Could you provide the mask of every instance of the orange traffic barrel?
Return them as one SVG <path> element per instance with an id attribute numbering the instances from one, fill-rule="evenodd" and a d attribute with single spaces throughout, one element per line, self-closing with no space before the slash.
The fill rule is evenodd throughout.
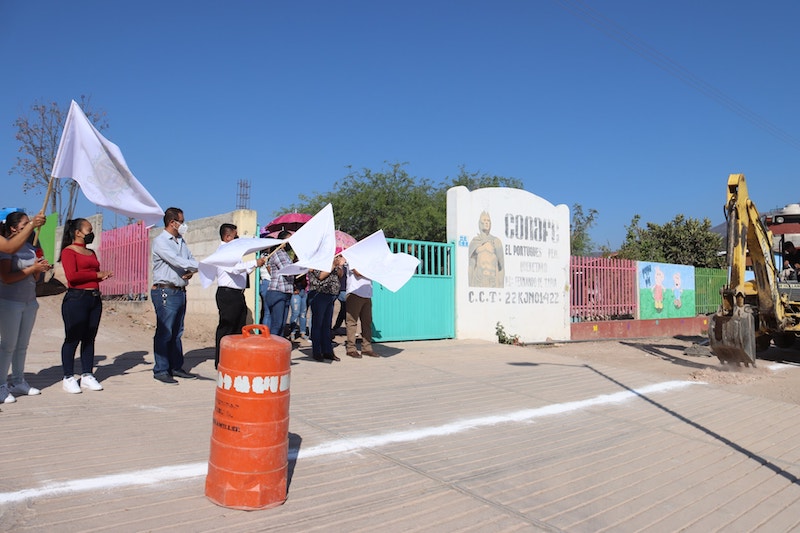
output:
<path id="1" fill-rule="evenodd" d="M 247 510 L 265 509 L 282 504 L 286 500 L 288 464 L 289 388 L 291 356 L 291 343 L 284 338 L 271 336 L 267 328 L 260 325 L 250 325 L 243 328 L 241 335 L 227 335 L 221 341 L 209 462 L 204 494 L 213 502 L 224 507 Z"/>

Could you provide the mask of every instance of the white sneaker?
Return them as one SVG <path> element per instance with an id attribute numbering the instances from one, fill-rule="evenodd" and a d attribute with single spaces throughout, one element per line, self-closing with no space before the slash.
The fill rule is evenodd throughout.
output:
<path id="1" fill-rule="evenodd" d="M 40 390 L 34 387 L 30 386 L 25 380 L 19 383 L 13 384 L 9 391 L 16 396 L 23 396 L 27 395 L 29 396 L 42 394 Z"/>
<path id="2" fill-rule="evenodd" d="M 95 391 L 99 391 L 103 390 L 103 387 L 96 379 L 92 374 L 82 374 L 80 381 L 80 387 L 89 389 Z"/>
<path id="3" fill-rule="evenodd" d="M 16 402 L 16 399 L 9 391 L 7 384 L 2 384 L 0 387 L 0 402 L 5 403 L 12 403 Z"/>
<path id="4" fill-rule="evenodd" d="M 74 376 L 70 376 L 68 377 L 64 377 L 62 384 L 63 390 L 69 393 L 74 394 L 80 393 L 82 392 L 78 383 Z"/>

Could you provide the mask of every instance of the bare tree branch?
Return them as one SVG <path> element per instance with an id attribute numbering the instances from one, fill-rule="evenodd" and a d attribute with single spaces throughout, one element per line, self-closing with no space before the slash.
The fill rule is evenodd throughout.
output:
<path id="1" fill-rule="evenodd" d="M 22 188 L 25 193 L 32 192 L 43 195 L 48 187 L 69 104 L 61 106 L 56 102 L 45 103 L 33 102 L 30 114 L 18 116 L 13 125 L 18 129 L 15 137 L 19 144 L 17 162 L 9 171 L 9 175 L 17 174 L 24 178 Z M 48 202 L 50 211 L 58 214 L 61 221 L 71 218 L 79 197 L 77 181 L 66 179 L 56 179 L 53 183 L 53 190 Z M 79 103 L 89 119 L 99 131 L 105 130 L 108 126 L 104 111 L 91 109 L 90 97 L 81 94 Z"/>

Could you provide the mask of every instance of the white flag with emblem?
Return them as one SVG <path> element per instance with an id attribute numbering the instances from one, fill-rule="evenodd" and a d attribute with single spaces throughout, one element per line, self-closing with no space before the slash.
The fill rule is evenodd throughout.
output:
<path id="1" fill-rule="evenodd" d="M 162 222 L 164 213 L 156 201 L 134 176 L 128 168 L 120 149 L 114 144 L 103 137 L 100 133 L 90 122 L 77 103 L 73 99 L 67 118 L 56 156 L 52 174 L 52 178 L 71 178 L 77 182 L 87 199 L 97 205 L 123 215 L 142 220 L 148 225 L 155 225 Z"/>

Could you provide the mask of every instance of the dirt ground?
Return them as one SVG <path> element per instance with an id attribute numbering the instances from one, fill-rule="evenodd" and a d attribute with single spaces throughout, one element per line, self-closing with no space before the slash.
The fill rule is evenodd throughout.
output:
<path id="1" fill-rule="evenodd" d="M 790 403 L 800 404 L 800 340 L 792 350 L 773 347 L 758 355 L 756 367 L 739 367 L 721 364 L 703 343 L 703 337 L 668 337 L 657 338 L 540 344 L 531 345 L 520 349 L 536 349 L 590 363 L 594 362 L 613 367 L 627 368 L 657 375 L 670 380 L 692 380 L 705 382 L 727 388 L 741 394 L 759 396 Z M 155 316 L 151 305 L 140 306 L 139 312 L 132 312 L 130 307 L 106 300 L 101 325 L 101 336 L 109 335 L 145 346 L 151 346 L 155 323 Z M 184 336 L 185 350 L 213 346 L 216 322 L 200 324 L 187 320 Z M 60 324 L 62 320 L 60 313 L 61 295 L 39 297 L 40 308 L 36 323 Z"/>
<path id="2" fill-rule="evenodd" d="M 723 364 L 711 353 L 703 337 L 669 337 L 657 338 L 560 343 L 552 345 L 536 345 L 536 349 L 547 349 L 554 353 L 586 362 L 594 362 L 613 367 L 627 368 L 659 375 L 666 379 L 672 379 L 700 381 L 726 388 L 741 394 L 763 397 L 789 403 L 800 404 L 800 341 L 791 349 L 780 349 L 773 346 L 758 355 L 755 367 L 736 366 Z"/>

